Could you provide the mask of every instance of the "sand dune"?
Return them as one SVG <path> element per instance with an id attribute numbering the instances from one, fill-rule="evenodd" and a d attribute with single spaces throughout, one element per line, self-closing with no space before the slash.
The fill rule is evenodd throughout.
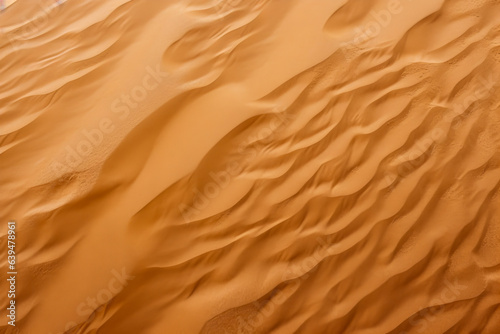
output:
<path id="1" fill-rule="evenodd" d="M 17 221 L 16 327 L 7 324 L 4 301 L 0 333 L 52 334 L 313 333 L 500 333 L 500 0 L 335 0 L 157 0 L 112 0 L 92 1 L 6 0 L 0 15 L 0 150 L 2 279 L 0 285 L 1 296 L 7 295 L 7 221 Z"/>

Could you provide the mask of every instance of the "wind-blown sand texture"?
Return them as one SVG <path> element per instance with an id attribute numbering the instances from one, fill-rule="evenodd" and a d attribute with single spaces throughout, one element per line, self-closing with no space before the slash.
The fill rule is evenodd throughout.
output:
<path id="1" fill-rule="evenodd" d="M 500 0 L 101 0 L 90 1 L 8 0 L 0 14 L 0 86 L 1 282 L 2 310 L 0 333 L 44 334 L 69 333 L 121 334 L 322 333 L 500 333 Z M 6 235 L 8 220 L 16 220 L 18 245 L 17 326 L 7 326 L 4 297 L 7 291 Z"/>

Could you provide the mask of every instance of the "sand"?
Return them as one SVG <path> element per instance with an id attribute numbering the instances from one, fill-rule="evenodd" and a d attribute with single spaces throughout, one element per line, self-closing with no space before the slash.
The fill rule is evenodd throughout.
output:
<path id="1" fill-rule="evenodd" d="M 121 334 L 328 333 L 500 333 L 500 0 L 223 0 L 108 0 L 90 1 L 8 0 L 0 14 L 0 197 L 2 333 L 43 334 L 69 333 Z M 16 327 L 7 324 L 7 221 L 17 221 Z"/>

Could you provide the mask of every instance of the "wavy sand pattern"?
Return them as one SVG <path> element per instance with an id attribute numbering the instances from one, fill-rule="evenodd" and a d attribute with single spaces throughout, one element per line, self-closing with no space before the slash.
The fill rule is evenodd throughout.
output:
<path id="1" fill-rule="evenodd" d="M 222 0 L 108 0 L 92 1 L 8 0 L 0 14 L 0 154 L 2 254 L 6 248 L 6 221 L 16 219 L 18 227 L 17 327 L 7 326 L 3 312 L 0 333 L 46 334 L 55 333 L 143 334 L 224 333 L 492 333 L 500 331 L 500 0 Z M 6 263 L 2 255 L 0 292 L 4 296 Z"/>

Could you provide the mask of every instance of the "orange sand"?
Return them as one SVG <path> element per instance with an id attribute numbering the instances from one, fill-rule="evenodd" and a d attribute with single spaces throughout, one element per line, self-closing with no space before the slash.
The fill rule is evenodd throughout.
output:
<path id="1" fill-rule="evenodd" d="M 104 0 L 86 1 L 20 0 L 5 2 L 9 6 L 0 13 L 0 175 L 1 193 L 0 292 L 2 303 L 0 333 L 45 334 L 68 333 L 123 334 L 258 333 L 292 334 L 353 333 L 500 333 L 500 0 L 176 0 Z M 16 219 L 18 244 L 17 327 L 6 325 L 6 221 Z"/>

